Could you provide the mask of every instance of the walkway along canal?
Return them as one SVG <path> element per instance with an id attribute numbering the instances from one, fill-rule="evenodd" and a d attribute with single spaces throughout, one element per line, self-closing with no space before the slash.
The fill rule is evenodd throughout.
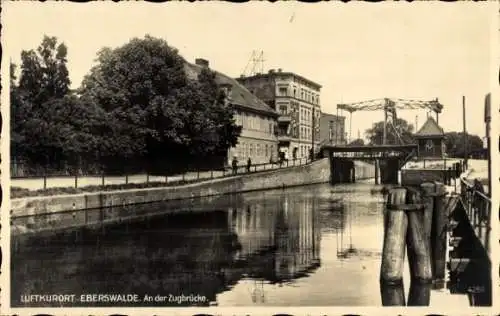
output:
<path id="1" fill-rule="evenodd" d="M 383 240 L 384 196 L 380 192 L 382 187 L 366 183 L 334 185 L 323 184 L 300 187 L 150 204 L 150 212 L 159 216 L 107 226 L 72 229 L 35 237 L 19 236 L 12 239 L 12 280 L 11 297 L 13 306 L 86 306 L 90 304 L 77 300 L 82 293 L 100 293 L 137 294 L 141 301 L 126 303 L 122 305 L 155 306 L 219 305 L 225 306 L 271 305 L 276 306 L 380 306 L 382 302 L 378 278 Z M 25 295 L 40 293 L 76 294 L 74 302 L 50 303 L 23 302 Z M 167 300 L 151 302 L 143 301 L 144 295 L 167 297 L 171 294 L 177 296 L 197 295 L 198 299 L 187 299 L 180 303 Z M 444 294 L 432 291 L 431 304 L 443 299 Z M 99 306 L 117 306 L 116 303 L 101 301 Z M 180 211 L 172 214 L 160 215 L 169 210 Z"/>

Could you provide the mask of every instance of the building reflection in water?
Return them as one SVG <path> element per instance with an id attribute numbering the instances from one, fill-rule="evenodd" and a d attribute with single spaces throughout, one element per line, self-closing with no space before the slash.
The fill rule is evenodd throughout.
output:
<path id="1" fill-rule="evenodd" d="M 267 266 L 262 266 L 256 270 L 251 270 L 248 277 L 261 278 L 272 283 L 285 282 L 306 275 L 318 267 L 320 263 L 319 249 L 320 243 L 320 234 L 318 218 L 314 205 L 315 201 L 312 196 L 292 197 L 288 195 L 273 198 L 266 197 L 266 203 L 259 200 L 254 202 L 250 201 L 244 206 L 231 209 L 228 214 L 229 224 L 232 230 L 236 235 L 241 246 L 235 256 L 235 260 L 243 260 L 247 262 L 259 261 L 266 257 Z"/>
<path id="2" fill-rule="evenodd" d="M 320 266 L 320 226 L 316 202 L 312 195 L 291 195 L 278 191 L 273 194 L 259 193 L 219 197 L 208 202 L 194 201 L 189 206 L 190 212 L 182 212 L 135 222 L 118 224 L 101 229 L 79 229 L 45 237 L 38 237 L 24 240 L 18 252 L 12 255 L 11 269 L 12 281 L 11 294 L 13 306 L 85 306 L 81 303 L 65 303 L 23 304 L 20 300 L 21 295 L 45 293 L 73 294 L 80 295 L 86 293 L 134 293 L 142 297 L 146 294 L 185 295 L 195 293 L 206 297 L 207 301 L 194 303 L 144 302 L 118 304 L 102 302 L 96 306 L 181 306 L 198 305 L 205 306 L 215 301 L 217 294 L 228 290 L 241 279 L 251 279 L 255 283 L 251 294 L 254 301 L 264 301 L 263 284 L 268 283 L 279 284 L 309 275 Z M 174 202 L 151 205 L 141 205 L 137 208 L 156 208 L 160 211 L 167 209 L 182 211 L 182 205 Z"/>
<path id="3" fill-rule="evenodd" d="M 228 219 L 231 230 L 236 235 L 241 247 L 235 255 L 234 260 L 245 262 L 248 268 L 244 277 L 253 279 L 253 287 L 250 292 L 253 302 L 265 302 L 264 283 L 279 284 L 290 282 L 295 279 L 307 276 L 320 266 L 320 226 L 318 212 L 315 206 L 315 198 L 306 195 L 298 197 L 285 195 L 273 197 L 266 196 L 264 204 L 260 199 L 254 201 L 250 200 L 240 207 L 232 208 L 228 213 Z"/>

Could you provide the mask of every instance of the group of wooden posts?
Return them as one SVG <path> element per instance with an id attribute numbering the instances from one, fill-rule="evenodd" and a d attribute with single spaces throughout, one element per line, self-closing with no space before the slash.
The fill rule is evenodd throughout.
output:
<path id="1" fill-rule="evenodd" d="M 430 302 L 430 293 L 431 287 L 438 288 L 444 287 L 446 263 L 447 210 L 445 206 L 446 192 L 444 184 L 440 183 L 424 183 L 419 187 L 399 187 L 390 189 L 387 199 L 386 210 L 384 216 L 384 241 L 380 277 L 382 306 L 428 306 Z M 407 251 L 411 278 L 409 296 L 406 304 L 403 283 L 403 277 L 405 250 Z"/>

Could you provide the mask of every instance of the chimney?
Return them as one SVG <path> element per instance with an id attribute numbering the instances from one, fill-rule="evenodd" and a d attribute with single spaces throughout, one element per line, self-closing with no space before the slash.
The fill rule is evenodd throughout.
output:
<path id="1" fill-rule="evenodd" d="M 196 58 L 195 63 L 197 65 L 208 68 L 209 66 L 209 61 L 205 59 L 201 58 Z"/>

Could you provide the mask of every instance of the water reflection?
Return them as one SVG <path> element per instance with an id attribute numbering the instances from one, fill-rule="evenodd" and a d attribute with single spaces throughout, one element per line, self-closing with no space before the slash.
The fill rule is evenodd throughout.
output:
<path id="1" fill-rule="evenodd" d="M 308 275 L 320 266 L 320 240 L 319 219 L 313 195 L 293 196 L 279 192 L 268 194 L 251 194 L 230 196 L 190 203 L 190 212 L 161 216 L 138 222 L 118 224 L 97 230 L 82 229 L 64 232 L 53 236 L 23 240 L 18 252 L 12 254 L 12 303 L 16 306 L 62 306 L 173 305 L 208 305 L 215 301 L 217 294 L 229 289 L 241 279 L 252 278 L 257 283 L 262 282 L 274 284 L 285 283 Z M 119 304 L 101 301 L 87 304 L 78 300 L 81 294 L 101 293 L 136 294 L 141 298 L 140 302 Z M 206 300 L 202 302 L 143 302 L 143 296 L 176 296 L 189 294 L 205 296 Z M 23 303 L 30 294 L 76 294 L 74 302 L 37 302 Z M 163 204 L 149 207 L 168 208 L 173 205 Z"/>
<path id="2" fill-rule="evenodd" d="M 383 195 L 373 191 L 374 185 L 355 184 L 331 186 L 325 185 L 215 197 L 201 200 L 178 201 L 129 207 L 125 210 L 115 208 L 112 212 L 153 213 L 159 214 L 146 220 L 117 224 L 97 229 L 81 229 L 28 239 L 16 238 L 11 241 L 18 244 L 18 250 L 12 254 L 12 277 L 11 296 L 13 306 L 158 306 L 219 305 L 232 306 L 265 305 L 325 306 L 330 305 L 381 305 L 381 300 L 378 276 L 383 235 Z M 22 303 L 21 298 L 31 294 L 75 294 L 77 298 L 82 294 L 138 294 L 140 302 L 115 303 L 102 301 L 86 303 L 79 301 L 61 303 L 47 302 Z M 188 299 L 197 295 L 205 297 L 205 301 Z M 170 301 L 169 297 L 183 297 L 187 299 Z M 143 301 L 145 294 L 157 300 Z"/>

